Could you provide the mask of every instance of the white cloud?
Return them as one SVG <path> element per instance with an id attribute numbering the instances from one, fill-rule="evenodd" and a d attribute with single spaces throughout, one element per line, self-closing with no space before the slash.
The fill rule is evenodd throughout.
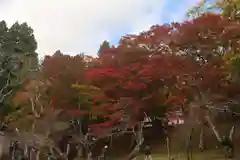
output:
<path id="1" fill-rule="evenodd" d="M 162 9 L 164 5 L 164 0 L 0 0 L 0 19 L 6 20 L 10 25 L 16 21 L 24 22 L 25 21 L 34 29 L 38 44 L 38 51 L 41 56 L 45 54 L 51 54 L 58 49 L 65 53 L 74 54 L 85 52 L 92 55 L 95 54 L 100 44 L 103 40 L 110 39 L 120 33 L 118 32 L 130 31 L 134 32 L 143 30 L 160 21 Z"/>

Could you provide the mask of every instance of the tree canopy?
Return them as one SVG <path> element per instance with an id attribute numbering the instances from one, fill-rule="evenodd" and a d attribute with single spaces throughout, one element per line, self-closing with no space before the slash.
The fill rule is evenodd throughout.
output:
<path id="1" fill-rule="evenodd" d="M 223 0 L 216 3 L 204 1 L 188 12 L 192 18 L 185 21 L 160 25 L 154 25 L 148 30 L 135 35 L 124 35 L 116 46 L 112 45 L 107 41 L 102 41 L 96 58 L 82 54 L 72 56 L 65 54 L 58 50 L 52 55 L 46 55 L 43 62 L 39 64 L 36 51 L 37 45 L 32 28 L 26 23 L 20 24 L 16 21 L 9 29 L 4 21 L 0 21 L 0 100 L 1 106 L 7 106 L 8 112 L 2 112 L 2 120 L 12 126 L 27 129 L 22 126 L 28 122 L 32 125 L 40 124 L 40 131 L 43 126 L 47 128 L 49 135 L 59 133 L 54 127 L 61 122 L 62 130 L 67 131 L 76 136 L 76 119 L 81 129 L 81 141 L 87 141 L 82 137 L 90 133 L 97 137 L 106 137 L 115 131 L 119 132 L 137 126 L 141 126 L 145 116 L 165 118 L 167 112 L 177 111 L 180 107 L 185 115 L 193 102 L 198 102 L 199 107 L 203 103 L 222 107 L 227 103 L 234 101 L 239 103 L 240 87 L 239 79 L 240 75 L 240 45 L 239 0 L 227 1 Z M 49 121 L 49 127 L 42 124 Z M 216 8 L 221 11 L 216 13 Z"/>

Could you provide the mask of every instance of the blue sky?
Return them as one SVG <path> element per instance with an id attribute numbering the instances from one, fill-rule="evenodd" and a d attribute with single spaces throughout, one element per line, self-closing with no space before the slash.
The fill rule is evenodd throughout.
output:
<path id="1" fill-rule="evenodd" d="M 83 52 L 89 55 L 95 55 L 100 45 L 103 40 L 108 40 L 115 45 L 122 36 L 129 33 L 139 33 L 140 31 L 147 30 L 151 25 L 167 23 L 174 21 L 183 21 L 186 11 L 201 0 L 71 0 L 67 1 L 63 0 L 4 0 L 0 0 L 0 20 L 6 20 L 9 25 L 10 25 L 16 21 L 25 22 L 25 21 L 34 29 L 36 38 L 38 42 L 38 50 L 37 50 L 41 57 L 47 54 L 51 54 L 59 49 L 64 53 L 74 55 Z"/>
<path id="2" fill-rule="evenodd" d="M 112 44 L 117 44 L 122 35 L 124 35 L 128 33 L 132 33 L 132 32 L 137 34 L 140 31 L 148 29 L 151 25 L 157 24 L 161 24 L 175 22 L 180 22 L 186 20 L 186 19 L 185 15 L 187 10 L 200 2 L 202 0 L 165 0 L 159 10 L 155 14 L 157 18 L 154 21 L 150 26 L 146 25 L 146 27 L 143 27 L 142 30 L 132 30 L 130 29 L 122 30 L 117 33 L 109 39 Z"/>

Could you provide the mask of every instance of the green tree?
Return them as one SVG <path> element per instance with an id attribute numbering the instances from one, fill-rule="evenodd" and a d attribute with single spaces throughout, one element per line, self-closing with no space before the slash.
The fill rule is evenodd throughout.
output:
<path id="1" fill-rule="evenodd" d="M 216 1 L 210 0 L 201 0 L 197 5 L 192 8 L 187 12 L 187 16 L 191 18 L 195 18 L 198 17 L 204 13 L 209 12 L 220 12 L 222 15 L 227 17 L 232 20 L 236 21 L 240 21 L 240 0 L 220 0 Z"/>
<path id="2" fill-rule="evenodd" d="M 9 106 L 10 102 L 9 100 L 11 99 L 18 89 L 22 82 L 20 82 L 18 76 L 19 70 L 23 69 L 22 68 L 22 61 L 20 61 L 17 59 L 15 59 L 11 56 L 1 55 L 0 60 L 0 67 L 1 65 L 0 74 L 0 119 L 1 119 L 7 115 L 8 115 L 8 113 L 12 112 L 12 107 Z"/>
<path id="3" fill-rule="evenodd" d="M 18 59 L 18 61 L 22 61 L 22 69 L 18 72 L 21 72 L 20 77 L 24 78 L 28 75 L 30 74 L 29 69 L 34 70 L 38 69 L 38 55 L 36 52 L 37 47 L 37 43 L 35 37 L 33 33 L 33 29 L 26 23 L 19 24 L 18 22 L 14 23 L 9 29 L 5 21 L 1 21 L 0 24 L 0 53 L 3 57 L 6 56 L 10 56 L 14 57 L 15 60 Z"/>
<path id="4" fill-rule="evenodd" d="M 100 47 L 98 51 L 98 56 L 99 56 L 103 53 L 104 53 L 105 50 L 110 48 L 110 43 L 109 42 L 105 40 L 106 41 L 102 41 L 104 42 L 100 45 Z"/>
<path id="5" fill-rule="evenodd" d="M 220 9 L 223 15 L 228 17 L 232 20 L 236 21 L 240 21 L 240 0 L 219 0 L 221 1 L 216 2 L 213 7 L 219 9 Z"/>
<path id="6" fill-rule="evenodd" d="M 207 11 L 206 4 L 205 5 L 206 1 L 205 0 L 203 1 L 201 1 L 196 5 L 190 9 L 188 10 L 187 15 L 188 18 L 196 18 L 200 16 Z"/>
<path id="7" fill-rule="evenodd" d="M 0 117 L 2 118 L 12 111 L 13 107 L 12 108 L 10 103 L 12 98 L 26 80 L 36 72 L 38 68 L 38 54 L 35 52 L 37 48 L 37 43 L 34 36 L 32 28 L 25 23 L 20 24 L 17 22 L 8 28 L 5 21 L 1 21 L 0 24 L 0 67 L 1 65 L 0 72 L 0 110 L 1 114 Z"/>
<path id="8" fill-rule="evenodd" d="M 4 44 L 6 40 L 6 36 L 8 31 L 7 25 L 5 21 L 1 21 L 0 24 L 0 50 Z"/>
<path id="9" fill-rule="evenodd" d="M 33 53 L 36 51 L 37 47 L 37 43 L 35 37 L 33 33 L 33 29 L 26 24 L 28 23 L 24 23 L 20 24 L 17 22 L 13 24 L 8 30 L 7 38 L 5 42 L 5 50 L 9 52 L 20 53 Z"/>

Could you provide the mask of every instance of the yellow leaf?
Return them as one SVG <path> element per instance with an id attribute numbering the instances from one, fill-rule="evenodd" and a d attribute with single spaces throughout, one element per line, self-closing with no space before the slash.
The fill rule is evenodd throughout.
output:
<path id="1" fill-rule="evenodd" d="M 73 84 L 72 87 L 75 88 L 85 90 L 89 90 L 96 91 L 100 90 L 100 88 L 90 85 L 83 85 L 77 84 Z"/>

